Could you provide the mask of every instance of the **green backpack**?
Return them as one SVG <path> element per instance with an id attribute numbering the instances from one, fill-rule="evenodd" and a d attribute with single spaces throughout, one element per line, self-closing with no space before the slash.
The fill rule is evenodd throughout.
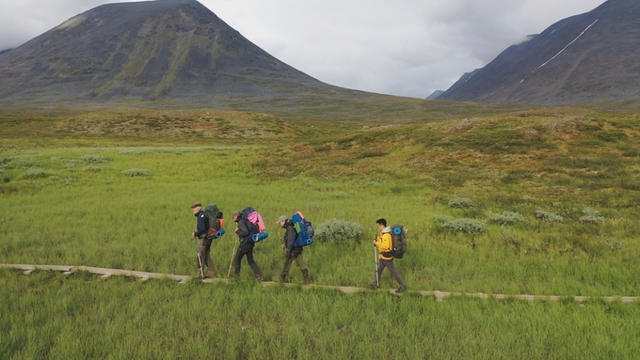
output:
<path id="1" fill-rule="evenodd" d="M 218 208 L 216 204 L 209 204 L 205 207 L 204 212 L 208 219 L 209 223 L 209 227 L 207 235 L 207 239 L 217 239 L 225 233 L 224 226 L 224 221 L 223 214 Z"/>

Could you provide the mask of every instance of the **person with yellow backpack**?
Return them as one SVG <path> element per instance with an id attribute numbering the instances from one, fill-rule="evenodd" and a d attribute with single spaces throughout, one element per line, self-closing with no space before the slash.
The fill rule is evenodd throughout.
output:
<path id="1" fill-rule="evenodd" d="M 384 268 L 388 268 L 391 274 L 399 284 L 401 286 L 394 292 L 400 293 L 406 290 L 407 288 L 402 278 L 396 269 L 393 262 L 394 258 L 393 256 L 394 248 L 391 227 L 387 227 L 387 221 L 383 218 L 376 220 L 377 227 L 380 232 L 380 235 L 376 236 L 373 241 L 374 246 L 378 249 L 379 254 L 376 258 L 376 271 L 374 281 L 370 287 L 375 288 L 379 288 L 380 278 Z"/>

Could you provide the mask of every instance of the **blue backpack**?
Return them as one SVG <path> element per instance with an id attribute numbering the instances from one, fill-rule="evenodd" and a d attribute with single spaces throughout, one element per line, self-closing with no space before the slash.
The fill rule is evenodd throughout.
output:
<path id="1" fill-rule="evenodd" d="M 304 218 L 304 216 L 301 212 L 297 212 L 292 215 L 291 219 L 294 225 L 297 235 L 294 245 L 296 247 L 309 245 L 313 242 L 314 230 L 312 223 Z"/>

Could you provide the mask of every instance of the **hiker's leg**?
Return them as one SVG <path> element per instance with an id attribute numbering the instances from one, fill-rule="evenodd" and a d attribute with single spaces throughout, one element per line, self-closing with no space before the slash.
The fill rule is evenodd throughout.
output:
<path id="1" fill-rule="evenodd" d="M 261 271 L 259 267 L 255 262 L 253 258 L 253 246 L 246 252 L 247 260 L 253 271 L 255 276 L 258 281 L 263 281 L 263 279 Z"/>
<path id="2" fill-rule="evenodd" d="M 399 284 L 401 287 L 406 288 L 406 285 L 398 272 L 395 267 L 393 260 L 389 260 L 386 266 L 387 266 L 391 274 Z"/>
<path id="3" fill-rule="evenodd" d="M 209 240 L 205 240 L 203 241 L 204 245 L 204 249 L 205 255 L 204 260 L 204 264 L 207 268 L 207 277 L 212 278 L 213 278 L 215 274 L 212 259 L 210 253 L 212 241 L 210 238 Z"/>
<path id="4" fill-rule="evenodd" d="M 281 281 L 285 281 L 289 271 L 291 265 L 293 261 L 293 260 L 290 256 L 289 258 L 285 258 L 283 267 L 282 271 L 280 275 L 280 279 Z"/>
<path id="5" fill-rule="evenodd" d="M 379 286 L 382 272 L 385 266 L 384 264 L 384 260 L 380 259 L 378 259 L 377 267 L 376 268 L 376 272 L 374 275 L 373 285 L 375 286 Z"/>
<path id="6" fill-rule="evenodd" d="M 309 284 L 313 281 L 309 275 L 308 270 L 303 258 L 302 253 L 298 253 L 295 258 L 296 262 L 301 270 L 301 271 L 303 275 L 303 283 L 305 284 Z"/>
<path id="7" fill-rule="evenodd" d="M 312 282 L 312 281 L 308 273 L 308 270 L 303 258 L 302 251 L 300 251 L 293 254 L 295 260 L 303 275 L 303 282 L 304 284 L 308 284 Z"/>
<path id="8" fill-rule="evenodd" d="M 241 261 L 242 257 L 246 254 L 246 247 L 242 246 L 245 244 L 241 244 L 238 248 L 235 255 L 234 260 L 234 264 L 235 268 L 234 271 L 236 279 L 239 276 L 241 268 Z"/>
<path id="9" fill-rule="evenodd" d="M 296 262 L 300 269 L 304 271 L 305 269 L 306 271 L 307 267 L 304 261 L 302 254 L 302 252 L 298 252 L 300 253 L 295 253 L 293 256 Z"/>
<path id="10" fill-rule="evenodd" d="M 204 274 L 205 260 L 205 242 L 206 240 L 198 238 L 197 241 L 197 259 L 196 259 L 198 270 L 198 275 L 201 276 Z"/>

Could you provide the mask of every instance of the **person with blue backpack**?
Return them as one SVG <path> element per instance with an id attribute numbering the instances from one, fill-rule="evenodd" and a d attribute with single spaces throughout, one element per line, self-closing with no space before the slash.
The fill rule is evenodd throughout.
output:
<path id="1" fill-rule="evenodd" d="M 236 223 L 236 229 L 235 231 L 239 239 L 239 246 L 234 257 L 235 272 L 234 273 L 234 280 L 239 278 L 241 267 L 241 261 L 244 256 L 246 256 L 248 264 L 250 265 L 258 282 L 262 282 L 263 280 L 261 270 L 253 258 L 253 251 L 255 244 L 252 238 L 255 235 L 259 233 L 258 226 L 244 217 L 240 211 L 235 211 L 233 214 L 233 218 Z"/>
<path id="2" fill-rule="evenodd" d="M 285 232 L 281 246 L 285 250 L 284 261 L 284 266 L 279 278 L 280 282 L 288 282 L 288 274 L 294 259 L 302 272 L 304 284 L 310 284 L 312 281 L 309 275 L 307 267 L 303 259 L 302 253 L 303 251 L 303 246 L 296 246 L 296 240 L 299 234 L 296 230 L 294 222 L 286 217 L 288 216 L 283 215 L 278 219 L 277 223 L 281 227 L 285 229 Z"/>
<path id="3" fill-rule="evenodd" d="M 387 221 L 383 218 L 376 220 L 376 224 L 380 233 L 373 241 L 374 246 L 378 248 L 379 254 L 377 259 L 376 270 L 374 281 L 371 285 L 372 288 L 378 288 L 382 272 L 384 268 L 388 268 L 391 274 L 399 284 L 401 286 L 394 292 L 400 293 L 406 290 L 407 288 L 402 278 L 396 269 L 393 262 L 394 258 L 393 254 L 394 250 L 392 231 L 391 227 L 387 227 Z"/>

